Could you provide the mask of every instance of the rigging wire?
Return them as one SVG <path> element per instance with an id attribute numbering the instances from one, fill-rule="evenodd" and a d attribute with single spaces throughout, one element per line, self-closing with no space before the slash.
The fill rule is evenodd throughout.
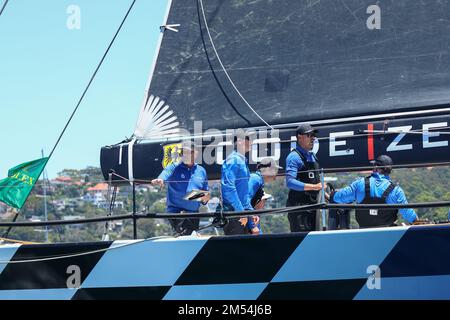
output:
<path id="1" fill-rule="evenodd" d="M 324 173 L 332 173 L 353 172 L 357 172 L 370 171 L 374 169 L 374 165 L 370 166 L 349 167 L 335 168 L 323 168 Z M 414 163 L 394 165 L 390 166 L 394 169 L 400 169 L 432 167 L 446 166 L 450 166 L 450 162 L 441 162 L 437 163 L 419 163 L 421 164 Z M 111 180 L 113 184 L 121 183 L 123 182 L 125 184 L 130 182 L 131 180 L 116 173 L 112 173 L 119 179 L 115 180 Z M 133 179 L 139 185 L 152 185 L 151 182 L 153 180 L 139 179 Z M 300 173 L 319 172 L 323 169 L 319 168 L 320 169 L 315 169 L 297 171 Z M 182 183 L 186 181 L 182 180 L 174 180 L 172 181 L 165 181 L 165 184 L 176 183 Z M 90 183 L 105 183 L 105 180 L 94 180 Z M 276 174 L 277 177 L 284 177 L 288 174 L 284 173 Z M 0 188 L 10 188 L 13 186 L 0 186 Z M 243 180 L 248 178 L 236 178 L 236 180 Z M 199 179 L 198 181 L 203 182 L 203 179 Z"/>
<path id="2" fill-rule="evenodd" d="M 0 261 L 0 265 L 5 264 L 14 264 L 27 263 L 42 262 L 55 260 L 66 259 L 82 256 L 105 252 L 142 243 L 144 242 L 158 240 L 158 239 L 173 238 L 172 236 L 159 236 L 157 237 L 128 242 L 124 244 L 116 246 L 105 248 L 94 250 L 72 254 L 64 255 L 57 255 L 34 259 L 26 259 L 18 260 L 4 261 Z"/>
<path id="3" fill-rule="evenodd" d="M 446 166 L 450 166 L 450 162 L 440 162 L 438 163 L 427 163 L 415 164 L 413 163 L 407 164 L 391 165 L 392 168 L 400 169 L 404 169 L 422 167 Z M 371 165 L 371 166 L 350 167 L 336 168 L 323 168 L 324 173 L 334 173 L 346 171 L 362 171 L 373 170 L 375 166 Z M 135 182 L 139 184 L 151 184 L 151 180 L 139 179 L 134 179 Z M 322 171 L 322 167 L 318 169 L 302 170 L 297 172 L 300 173 L 318 172 Z M 119 180 L 125 183 L 129 182 L 130 180 L 116 173 L 112 174 L 120 179 Z M 177 181 L 176 179 L 172 181 L 165 181 L 165 184 L 172 183 L 179 183 L 186 182 L 181 180 Z M 277 174 L 277 177 L 282 177 L 287 175 L 286 173 Z M 248 178 L 236 178 L 236 180 L 242 180 Z M 203 181 L 202 179 L 198 181 Z M 118 180 L 115 180 L 117 182 Z"/>
<path id="4" fill-rule="evenodd" d="M 248 211 L 235 211 L 223 212 L 220 216 L 227 217 L 241 217 L 251 215 L 269 215 L 293 212 L 314 210 L 319 209 L 336 209 L 340 208 L 351 209 L 356 209 L 360 208 L 369 209 L 385 209 L 392 208 L 396 209 L 415 208 L 427 208 L 450 207 L 450 201 L 438 201 L 434 202 L 423 202 L 413 203 L 391 204 L 349 204 L 321 203 L 306 205 L 279 208 Z M 218 212 L 198 213 L 141 213 L 136 214 L 129 214 L 105 217 L 90 218 L 73 220 L 58 220 L 43 222 L 19 222 L 13 223 L 9 222 L 0 222 L 0 227 L 13 225 L 23 227 L 31 227 L 47 225 L 65 225 L 80 224 L 98 222 L 103 222 L 109 220 L 142 219 L 174 219 L 197 218 L 218 218 Z"/>
<path id="5" fill-rule="evenodd" d="M 128 16 L 136 1 L 137 0 L 133 0 L 125 15 L 120 24 L 108 46 L 96 68 L 89 81 L 77 103 L 69 118 L 64 127 L 52 149 L 47 159 L 46 163 L 39 174 L 40 176 L 61 140 L 68 127 L 76 113 L 79 107 L 99 70 L 117 37 Z M 14 222 L 20 214 L 20 209 L 14 218 Z M 10 229 L 8 229 L 4 236 L 6 238 L 10 231 Z M 6 1 L 2 8 L 1 12 L 3 12 L 5 6 L 8 1 Z M 27 201 L 29 196 L 31 192 L 30 192 L 25 200 L 25 202 Z"/>
<path id="6" fill-rule="evenodd" d="M 137 0 L 133 0 L 125 15 L 108 46 L 96 68 L 89 81 L 77 103 L 74 109 L 64 127 L 53 148 L 48 157 L 50 159 L 59 143 L 67 128 L 73 118 L 91 85 L 96 75 L 104 61 L 109 51 L 122 28 L 128 16 L 136 1 Z"/>
<path id="7" fill-rule="evenodd" d="M 5 0 L 4 4 L 3 4 L 1 9 L 0 10 L 0 16 L 1 16 L 5 8 L 8 3 L 9 0 Z"/>
<path id="8" fill-rule="evenodd" d="M 440 131 L 450 129 L 449 125 L 444 127 L 429 128 L 428 130 L 420 129 L 412 130 L 408 131 L 390 130 L 357 130 L 355 134 L 351 134 L 339 136 L 339 139 L 348 138 L 359 138 L 369 136 L 381 136 L 397 134 L 414 135 L 433 134 L 446 135 L 450 135 L 450 131 Z M 212 138 L 226 138 L 231 135 L 227 133 L 219 133 L 221 134 L 207 135 L 197 135 L 181 137 L 175 137 L 178 139 L 168 138 L 163 140 L 159 139 L 160 140 L 155 141 L 151 139 L 140 139 L 140 141 L 149 141 L 167 143 L 171 142 L 175 143 L 179 143 L 180 140 L 196 140 L 208 138 L 207 142 Z M 224 145 L 211 143 L 209 144 L 205 144 L 197 144 L 198 147 L 225 147 Z M 333 138 L 329 136 L 324 136 L 322 137 L 316 137 L 316 140 L 323 141 L 331 140 Z M 297 140 L 280 140 L 272 143 L 291 143 Z M 285 132 L 290 130 L 288 129 L 275 129 L 274 130 L 279 132 L 283 131 Z M 290 131 L 293 131 L 294 134 L 296 129 L 291 128 Z M 262 132 L 266 132 L 263 130 L 257 130 L 258 133 Z M 252 145 L 258 145 L 258 143 L 252 143 Z M 274 135 L 272 131 L 272 137 Z"/>
<path id="9" fill-rule="evenodd" d="M 205 28 L 207 32 L 211 45 L 219 63 L 230 83 L 236 92 L 244 102 L 251 111 L 268 127 L 272 129 L 274 128 L 262 118 L 248 102 L 241 93 L 231 78 L 226 69 L 217 51 L 213 40 L 210 31 L 209 26 L 207 21 L 203 4 L 203 0 L 198 0 L 200 4 L 203 18 L 205 24 Z"/>
<path id="10" fill-rule="evenodd" d="M 221 82 L 218 77 L 214 68 L 207 49 L 204 33 L 202 27 L 200 10 L 198 2 L 197 3 L 197 11 L 199 30 L 205 55 L 207 60 L 213 76 L 218 86 L 224 97 L 230 106 L 240 118 L 244 120 L 250 127 L 251 125 L 251 121 L 246 118 L 234 105 L 224 88 Z"/>

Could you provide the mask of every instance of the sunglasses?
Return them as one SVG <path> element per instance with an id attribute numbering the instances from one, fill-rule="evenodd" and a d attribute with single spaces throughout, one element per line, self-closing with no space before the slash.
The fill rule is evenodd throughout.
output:
<path id="1" fill-rule="evenodd" d="M 312 132 L 310 133 L 304 134 L 304 136 L 307 136 L 309 138 L 316 137 L 316 133 Z"/>

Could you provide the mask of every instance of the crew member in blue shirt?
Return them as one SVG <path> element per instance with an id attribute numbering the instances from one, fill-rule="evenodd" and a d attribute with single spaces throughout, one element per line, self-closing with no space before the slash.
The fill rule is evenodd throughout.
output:
<path id="1" fill-rule="evenodd" d="M 205 205 L 209 201 L 210 195 L 208 194 L 201 198 L 201 201 L 190 201 L 184 199 L 185 195 L 193 190 L 208 190 L 208 180 L 205 168 L 194 162 L 199 152 L 196 147 L 190 140 L 182 143 L 182 158 L 180 163 L 172 163 L 166 167 L 156 179 L 152 180 L 152 184 L 158 185 L 161 187 L 167 184 L 167 213 L 191 213 L 198 212 L 201 203 Z M 190 218 L 188 219 L 169 219 L 174 231 L 182 235 L 189 235 L 194 231 L 199 229 L 199 218 Z"/>
<path id="2" fill-rule="evenodd" d="M 322 187 L 318 170 L 319 166 L 318 161 L 312 151 L 318 130 L 314 129 L 310 124 L 301 124 L 296 131 L 297 143 L 296 148 L 292 150 L 286 159 L 286 184 L 289 189 L 288 199 L 287 200 L 286 207 L 309 205 L 317 203 L 318 192 Z M 307 211 L 289 212 L 288 217 L 291 232 L 310 231 L 315 230 L 316 222 L 316 210 L 311 210 Z"/>
<path id="3" fill-rule="evenodd" d="M 226 158 L 222 165 L 221 180 L 221 188 L 224 211 L 238 211 L 253 210 L 248 194 L 248 186 L 250 173 L 245 155 L 251 150 L 251 142 L 256 132 L 240 129 L 235 132 L 234 141 L 235 150 Z M 230 218 L 227 224 L 224 228 L 225 235 L 249 234 L 247 224 L 249 220 L 247 216 L 243 218 Z M 260 218 L 255 218 L 258 223 Z"/>
<path id="4" fill-rule="evenodd" d="M 275 180 L 277 175 L 280 168 L 273 159 L 269 158 L 265 158 L 260 161 L 257 165 L 257 171 L 250 174 L 249 183 L 249 198 L 251 202 L 252 207 L 256 210 L 264 209 L 266 199 L 264 189 L 265 183 L 267 183 Z M 255 225 L 255 220 L 251 219 L 248 223 L 248 228 L 252 234 L 262 234 L 260 223 Z"/>
<path id="5" fill-rule="evenodd" d="M 391 180 L 389 176 L 392 170 L 393 161 L 388 155 L 381 155 L 372 162 L 374 165 L 374 170 L 370 177 L 362 178 L 358 179 L 348 186 L 336 192 L 331 192 L 330 197 L 330 202 L 341 203 L 350 203 L 355 202 L 365 204 L 408 204 L 407 199 L 401 187 L 394 184 Z M 394 209 L 356 209 L 356 219 L 361 229 L 362 228 L 394 226 L 397 219 L 398 211 L 407 222 L 412 224 L 418 219 L 417 215 L 413 209 L 405 208 L 400 210 Z"/>
<path id="6" fill-rule="evenodd" d="M 328 221 L 327 230 L 336 230 L 349 229 L 351 228 L 350 224 L 351 218 L 350 213 L 350 209 L 329 209 L 328 212 Z M 327 187 L 329 188 L 328 194 L 335 190 L 334 187 L 331 183 L 327 183 Z M 325 195 L 327 198 L 327 193 Z"/>

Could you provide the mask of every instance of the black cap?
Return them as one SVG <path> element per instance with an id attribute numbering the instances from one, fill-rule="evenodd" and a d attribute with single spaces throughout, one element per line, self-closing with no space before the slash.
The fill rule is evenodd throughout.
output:
<path id="1" fill-rule="evenodd" d="M 384 167 L 390 167 L 393 165 L 393 161 L 389 156 L 385 155 L 380 155 L 380 156 L 375 159 L 376 160 L 371 161 L 371 163 L 377 166 Z"/>
<path id="2" fill-rule="evenodd" d="M 299 125 L 296 130 L 296 134 L 299 135 L 304 135 L 310 133 L 318 133 L 318 130 L 313 128 L 310 124 L 306 123 Z"/>

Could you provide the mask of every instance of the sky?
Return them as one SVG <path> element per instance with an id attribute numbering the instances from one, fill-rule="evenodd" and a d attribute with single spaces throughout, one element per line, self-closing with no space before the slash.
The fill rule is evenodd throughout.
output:
<path id="1" fill-rule="evenodd" d="M 39 158 L 43 148 L 45 155 L 49 154 L 96 67 L 130 5 L 133 0 L 42 0 L 38 1 L 24 0 L 10 0 L 0 19 L 0 132 L 1 136 L 0 159 L 0 179 L 6 177 L 8 169 L 21 163 Z M 159 26 L 163 24 L 167 7 L 167 0 L 137 0 L 130 14 L 71 123 L 47 166 L 48 176 L 52 178 L 65 168 L 80 169 L 89 166 L 100 166 L 99 158 L 101 147 L 119 142 L 132 134 L 137 118 L 160 35 Z M 71 4 L 80 10 L 79 28 L 68 29 L 67 21 L 73 27 L 73 11 L 67 12 Z"/>

